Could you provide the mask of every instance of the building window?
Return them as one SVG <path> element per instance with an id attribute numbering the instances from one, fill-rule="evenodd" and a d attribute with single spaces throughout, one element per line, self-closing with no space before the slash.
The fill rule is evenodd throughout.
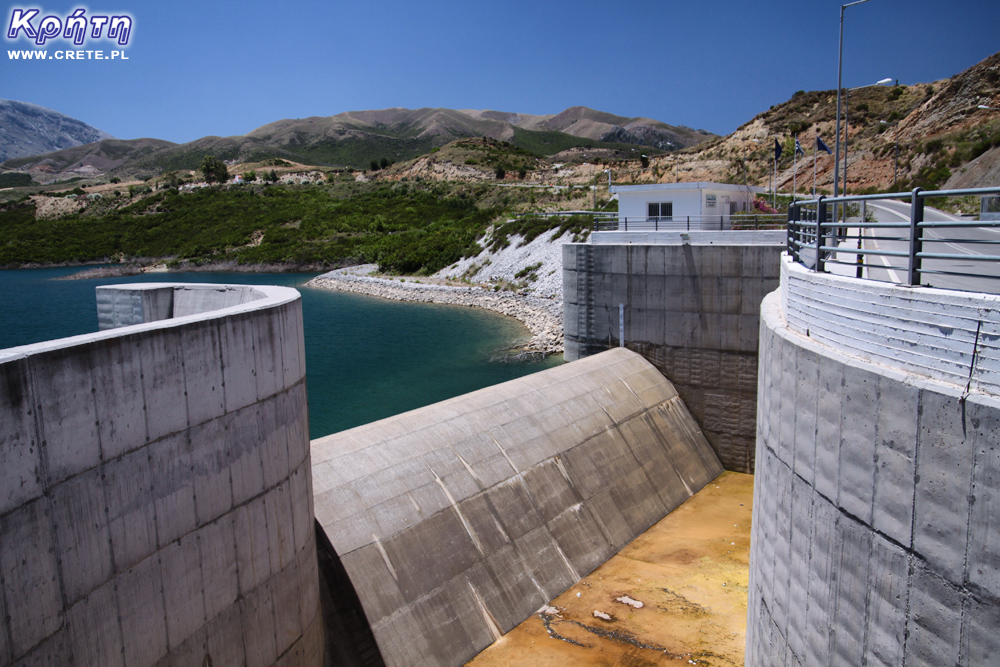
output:
<path id="1" fill-rule="evenodd" d="M 668 221 L 672 220 L 672 202 L 652 202 L 648 204 L 648 217 L 650 221 Z"/>

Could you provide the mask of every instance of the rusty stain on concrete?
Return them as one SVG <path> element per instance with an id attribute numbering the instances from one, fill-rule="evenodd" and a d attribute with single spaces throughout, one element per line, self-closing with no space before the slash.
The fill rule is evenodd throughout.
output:
<path id="1" fill-rule="evenodd" d="M 595 666 L 640 667 L 655 665 L 697 665 L 715 667 L 743 666 L 746 625 L 748 572 L 753 476 L 726 471 L 607 562 L 467 663 L 468 667 L 591 665 Z"/>

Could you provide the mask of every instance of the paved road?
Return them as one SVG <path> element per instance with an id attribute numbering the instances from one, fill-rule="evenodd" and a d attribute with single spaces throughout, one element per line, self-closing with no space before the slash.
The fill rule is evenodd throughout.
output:
<path id="1" fill-rule="evenodd" d="M 1000 255 L 1000 245 L 985 245 L 983 241 L 1000 242 L 1000 228 L 966 227 L 930 229 L 924 230 L 924 252 L 960 254 L 968 259 L 924 260 L 923 269 L 928 270 L 968 273 L 975 276 L 955 276 L 924 273 L 922 280 L 924 285 L 943 288 L 994 293 L 1000 293 L 1000 262 L 977 261 L 977 257 L 987 255 Z M 867 256 L 869 277 L 882 281 L 902 282 L 906 280 L 906 258 Z M 877 239 L 869 238 L 875 230 L 868 230 L 865 243 L 868 248 L 892 251 L 908 252 L 908 229 L 877 230 Z M 909 222 L 910 206 L 909 201 L 887 200 L 867 202 L 879 222 Z M 925 206 L 924 219 L 928 221 L 959 221 L 959 217 Z M 900 240 L 889 240 L 885 237 L 895 237 Z"/>

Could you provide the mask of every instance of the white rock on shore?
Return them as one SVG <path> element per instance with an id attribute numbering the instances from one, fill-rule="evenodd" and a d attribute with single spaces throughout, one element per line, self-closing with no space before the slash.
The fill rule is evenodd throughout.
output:
<path id="1" fill-rule="evenodd" d="M 572 235 L 568 232 L 555 239 L 557 228 L 543 233 L 528 243 L 522 245 L 523 239 L 519 236 L 512 236 L 508 247 L 492 254 L 487 248 L 476 257 L 462 260 L 456 264 L 436 273 L 435 277 L 451 279 L 467 278 L 470 282 L 495 284 L 503 281 L 513 284 L 524 279 L 516 277 L 518 273 L 529 267 L 540 264 L 533 272 L 538 279 L 528 283 L 524 291 L 529 294 L 562 301 L 562 245 L 571 241 Z"/>
<path id="2" fill-rule="evenodd" d="M 311 280 L 308 285 L 402 301 L 429 302 L 468 306 L 492 310 L 515 318 L 527 326 L 532 335 L 531 340 L 522 350 L 550 354 L 563 353 L 562 246 L 573 238 L 569 232 L 555 238 L 558 229 L 553 229 L 524 244 L 522 236 L 512 236 L 507 247 L 494 253 L 486 249 L 476 257 L 462 260 L 428 278 L 393 279 L 376 276 L 377 265 L 363 265 L 332 271 Z M 501 284 L 525 284 L 519 291 L 495 290 L 494 286 Z M 535 281 L 517 275 L 526 269 L 538 265 L 530 273 L 536 276 Z M 460 280 L 472 283 L 468 285 L 445 284 Z"/>
<path id="3" fill-rule="evenodd" d="M 529 343 L 523 347 L 523 351 L 549 354 L 563 353 L 562 300 L 525 295 L 507 291 L 495 291 L 488 287 L 474 286 L 457 286 L 426 282 L 417 282 L 420 278 L 391 279 L 370 275 L 377 271 L 377 265 L 361 265 L 327 272 L 309 281 L 308 286 L 344 291 L 401 301 L 424 302 L 458 305 L 488 309 L 514 318 L 522 322 L 530 330 L 532 337 Z"/>

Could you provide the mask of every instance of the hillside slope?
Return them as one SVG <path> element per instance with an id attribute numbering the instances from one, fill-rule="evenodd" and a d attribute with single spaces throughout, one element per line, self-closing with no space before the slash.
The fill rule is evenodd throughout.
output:
<path id="1" fill-rule="evenodd" d="M 949 79 L 906 86 L 868 87 L 844 96 L 842 109 L 846 119 L 846 149 L 842 137 L 840 178 L 847 169 L 847 192 L 905 190 L 914 187 L 983 187 L 998 184 L 1000 152 L 992 150 L 1000 145 L 1000 52 Z M 634 163 L 614 174 L 618 182 L 688 182 L 705 180 L 768 186 L 772 171 L 775 139 L 782 147 L 782 155 L 777 164 L 777 189 L 790 192 L 794 182 L 800 193 L 812 191 L 814 166 L 817 190 L 833 193 L 834 155 L 815 151 L 817 134 L 832 151 L 835 147 L 836 90 L 796 93 L 790 100 L 761 113 L 729 135 L 683 151 L 655 157 L 647 169 L 638 169 Z M 806 155 L 794 160 L 794 142 L 797 135 Z"/>
<path id="2" fill-rule="evenodd" d="M 113 138 L 109 134 L 59 112 L 34 104 L 4 99 L 0 99 L 0 163 L 9 159 L 43 154 L 106 139 Z"/>
<path id="3" fill-rule="evenodd" d="M 115 159 L 83 159 L 81 152 L 41 155 L 0 166 L 32 172 L 77 171 L 88 165 L 101 174 L 111 170 L 123 176 L 147 177 L 168 171 L 196 169 L 208 153 L 231 164 L 256 162 L 276 158 L 309 165 L 368 168 L 372 160 L 394 162 L 416 158 L 456 140 L 467 138 L 488 138 L 506 142 L 540 155 L 551 155 L 577 147 L 624 151 L 631 146 L 644 145 L 648 152 L 668 151 L 690 146 L 714 137 L 709 133 L 642 118 L 625 118 L 581 107 L 573 107 L 551 117 L 488 111 L 461 111 L 437 108 L 354 111 L 331 116 L 279 120 L 256 129 L 246 135 L 227 137 L 210 136 L 180 145 L 146 139 L 134 145 L 116 144 Z M 107 153 L 106 147 L 92 150 L 93 154 Z"/>

